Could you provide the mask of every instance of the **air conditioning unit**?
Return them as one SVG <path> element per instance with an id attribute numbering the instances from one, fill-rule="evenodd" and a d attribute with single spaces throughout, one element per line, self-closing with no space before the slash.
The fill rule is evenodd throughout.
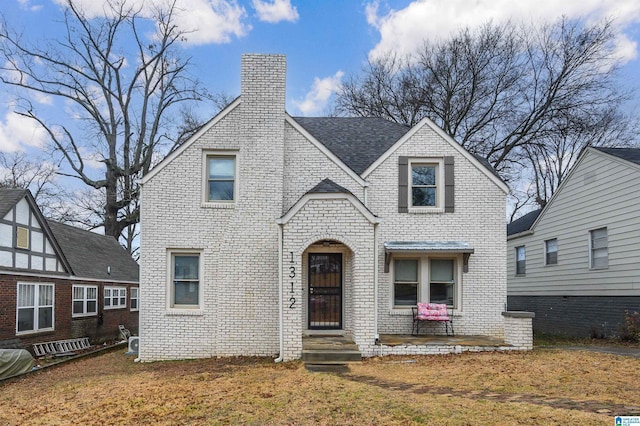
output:
<path id="1" fill-rule="evenodd" d="M 140 338 L 136 336 L 131 336 L 133 337 L 129 337 L 128 344 L 128 353 L 133 354 L 137 354 L 139 350 L 139 340 Z"/>

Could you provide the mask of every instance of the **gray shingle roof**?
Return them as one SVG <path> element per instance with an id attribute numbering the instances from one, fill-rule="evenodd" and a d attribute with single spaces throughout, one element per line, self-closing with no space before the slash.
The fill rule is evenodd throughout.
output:
<path id="1" fill-rule="evenodd" d="M 2 188 L 0 191 L 0 218 L 4 217 L 19 200 L 25 197 L 27 190 L 23 189 L 18 189 Z"/>
<path id="2" fill-rule="evenodd" d="M 597 150 L 620 158 L 634 163 L 636 164 L 640 164 L 640 148 L 613 148 L 597 147 L 593 148 Z"/>
<path id="3" fill-rule="evenodd" d="M 407 126 L 392 122 L 383 118 L 371 117 L 293 117 L 300 125 L 356 173 L 360 175 L 406 133 L 411 129 Z"/>
<path id="4" fill-rule="evenodd" d="M 323 180 L 310 190 L 306 193 L 341 193 L 352 194 L 350 191 L 327 178 Z"/>
<path id="5" fill-rule="evenodd" d="M 535 221 L 538 217 L 542 210 L 543 209 L 538 209 L 533 211 L 526 214 L 507 225 L 507 236 L 517 234 L 529 230 Z"/>
<path id="6" fill-rule="evenodd" d="M 110 236 L 101 235 L 60 223 L 48 220 L 48 224 L 76 276 L 86 278 L 100 279 L 107 281 L 113 280 L 122 281 L 139 281 L 139 266 L 120 245 L 116 239 Z M 110 266 L 110 275 L 107 271 Z"/>

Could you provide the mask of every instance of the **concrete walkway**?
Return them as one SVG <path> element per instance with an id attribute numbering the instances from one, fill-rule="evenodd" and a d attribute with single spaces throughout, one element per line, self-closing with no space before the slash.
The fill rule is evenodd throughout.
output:
<path id="1" fill-rule="evenodd" d="M 541 349 L 545 348 L 565 350 L 584 351 L 588 351 L 609 354 L 623 356 L 628 356 L 638 358 L 640 358 L 640 348 L 625 347 L 613 346 L 604 346 L 588 345 L 580 346 L 558 345 L 552 345 L 548 346 L 539 346 L 534 348 Z"/>

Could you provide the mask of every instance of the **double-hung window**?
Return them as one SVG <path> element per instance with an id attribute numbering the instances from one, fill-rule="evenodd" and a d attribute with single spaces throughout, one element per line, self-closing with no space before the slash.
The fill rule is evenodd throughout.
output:
<path id="1" fill-rule="evenodd" d="M 516 275 L 525 275 L 526 271 L 526 253 L 525 246 L 518 246 L 520 247 L 516 247 Z"/>
<path id="2" fill-rule="evenodd" d="M 429 299 L 430 303 L 438 303 L 453 307 L 455 298 L 455 272 L 454 268 L 455 262 L 453 259 L 431 259 L 430 264 L 430 276 Z"/>
<path id="3" fill-rule="evenodd" d="M 110 309 L 125 308 L 126 306 L 127 292 L 126 288 L 122 287 L 104 287 L 104 309 Z"/>
<path id="4" fill-rule="evenodd" d="M 557 239 L 551 239 L 545 241 L 545 265 L 554 265 L 558 263 L 558 250 Z"/>
<path id="5" fill-rule="evenodd" d="M 438 191 L 438 185 L 440 185 L 438 173 L 438 163 L 411 163 L 411 207 L 438 207 L 440 203 Z"/>
<path id="6" fill-rule="evenodd" d="M 604 269 L 608 268 L 608 240 L 607 227 L 600 228 L 590 231 L 590 269 Z"/>
<path id="7" fill-rule="evenodd" d="M 419 266 L 419 259 L 396 259 L 394 263 L 394 295 L 393 304 L 398 307 L 409 306 L 415 306 L 418 300 Z"/>
<path id="8" fill-rule="evenodd" d="M 419 302 L 424 302 L 445 304 L 449 307 L 456 309 L 458 285 L 458 263 L 456 259 L 424 256 L 416 259 L 408 259 L 400 258 L 394 259 L 393 284 L 393 299 L 392 303 L 394 308 L 404 308 L 414 306 Z"/>
<path id="9" fill-rule="evenodd" d="M 171 253 L 171 294 L 170 307 L 175 308 L 179 308 L 195 309 L 200 308 L 201 289 L 200 276 L 200 253 Z"/>
<path id="10" fill-rule="evenodd" d="M 233 203 L 236 199 L 236 155 L 206 155 L 206 201 L 214 203 Z"/>
<path id="11" fill-rule="evenodd" d="M 16 333 L 23 333 L 54 330 L 54 285 L 43 283 L 17 283 L 17 312 Z"/>
<path id="12" fill-rule="evenodd" d="M 98 290 L 97 286 L 74 285 L 72 289 L 72 316 L 75 317 L 88 316 L 97 314 L 97 302 Z"/>
<path id="13" fill-rule="evenodd" d="M 130 310 L 133 311 L 138 311 L 139 309 L 139 288 L 137 287 L 132 287 L 130 290 Z"/>

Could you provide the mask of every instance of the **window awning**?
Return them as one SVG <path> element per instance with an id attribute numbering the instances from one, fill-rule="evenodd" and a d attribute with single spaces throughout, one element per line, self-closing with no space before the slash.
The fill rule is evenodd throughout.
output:
<path id="1" fill-rule="evenodd" d="M 415 254 L 440 254 L 444 253 L 457 254 L 463 254 L 463 271 L 468 273 L 468 260 L 471 254 L 474 253 L 474 249 L 467 242 L 461 241 L 390 241 L 384 242 L 385 256 L 385 273 L 389 273 L 389 265 L 392 257 L 392 253 Z"/>

